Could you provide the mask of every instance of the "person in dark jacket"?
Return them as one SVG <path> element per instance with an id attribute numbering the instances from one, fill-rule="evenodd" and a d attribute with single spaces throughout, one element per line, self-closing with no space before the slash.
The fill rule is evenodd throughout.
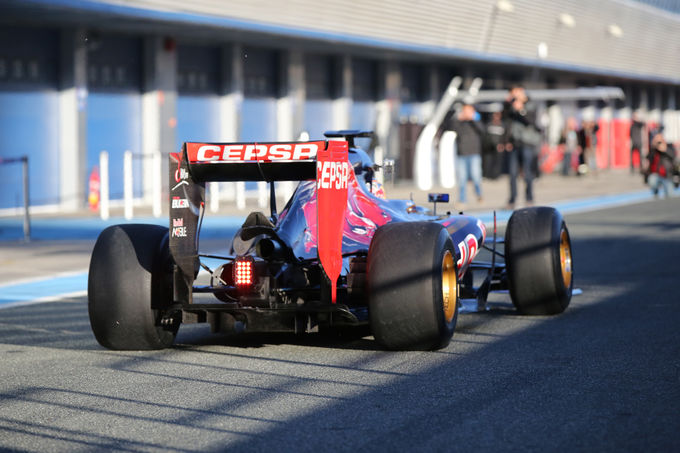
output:
<path id="1" fill-rule="evenodd" d="M 507 209 L 514 209 L 517 196 L 517 177 L 519 176 L 521 167 L 525 183 L 525 197 L 527 205 L 533 205 L 533 181 L 536 175 L 536 161 L 541 140 L 540 130 L 536 127 L 533 112 L 527 111 L 526 104 L 528 100 L 523 87 L 515 86 L 510 89 L 504 105 L 503 115 L 506 133 L 505 143 L 505 150 L 508 157 L 508 167 L 510 187 L 510 194 Z"/>
<path id="2" fill-rule="evenodd" d="M 566 122 L 565 128 L 562 132 L 560 139 L 560 143 L 563 147 L 562 175 L 567 176 L 571 173 L 573 156 L 580 156 L 581 152 L 579 144 L 579 139 L 578 128 L 576 120 L 574 117 L 569 117 Z"/>
<path id="3" fill-rule="evenodd" d="M 643 157 L 647 155 L 647 153 L 644 144 L 644 139 L 646 135 L 646 127 L 644 122 L 642 121 L 638 112 L 634 112 L 630 129 L 630 141 L 631 145 L 630 154 L 630 169 L 631 175 L 634 171 L 634 155 L 637 154 L 641 173 L 643 169 Z"/>
<path id="4" fill-rule="evenodd" d="M 579 145 L 581 149 L 581 153 L 579 156 L 579 161 L 578 174 L 581 175 L 587 174 L 589 171 L 595 174 L 597 173 L 596 151 L 597 149 L 597 133 L 599 130 L 599 126 L 594 120 L 583 120 L 581 129 L 579 131 Z"/>
<path id="5" fill-rule="evenodd" d="M 670 197 L 673 186 L 672 179 L 675 168 L 675 158 L 670 151 L 667 143 L 661 133 L 657 133 L 652 139 L 651 144 L 651 149 L 648 155 L 648 175 L 647 182 L 655 197 L 659 195 L 660 190 L 663 190 L 663 194 L 665 198 Z"/>
<path id="6" fill-rule="evenodd" d="M 503 172 L 503 161 L 505 146 L 504 140 L 505 136 L 505 129 L 501 111 L 493 112 L 491 120 L 486 127 L 485 143 L 482 158 L 483 176 L 488 178 L 495 179 L 499 177 Z"/>
<path id="7" fill-rule="evenodd" d="M 482 201 L 482 189 L 481 185 L 482 173 L 481 153 L 482 151 L 482 141 L 484 133 L 482 126 L 476 118 L 476 112 L 472 104 L 465 104 L 462 108 L 459 114 L 453 117 L 450 128 L 457 133 L 456 144 L 457 142 L 456 173 L 457 183 L 459 187 L 459 199 L 460 203 L 466 203 L 466 187 L 468 180 L 473 182 L 478 201 Z"/>

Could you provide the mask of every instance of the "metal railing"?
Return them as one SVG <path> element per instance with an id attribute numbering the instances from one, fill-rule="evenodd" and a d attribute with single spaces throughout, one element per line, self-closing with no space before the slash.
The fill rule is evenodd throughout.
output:
<path id="1" fill-rule="evenodd" d="M 133 159 L 151 159 L 151 200 L 152 212 L 155 217 L 161 217 L 163 204 L 162 193 L 162 157 L 160 152 L 148 154 L 135 154 L 128 150 L 123 153 L 123 201 L 124 217 L 129 220 L 133 218 L 134 214 L 134 192 Z M 107 220 L 110 216 L 109 155 L 108 151 L 100 151 L 100 158 L 99 166 L 100 176 L 100 205 L 99 203 L 100 216 L 103 220 Z"/>

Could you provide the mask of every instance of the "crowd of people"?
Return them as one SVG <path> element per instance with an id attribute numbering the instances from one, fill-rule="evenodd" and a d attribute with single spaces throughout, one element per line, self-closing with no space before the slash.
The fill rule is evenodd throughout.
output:
<path id="1" fill-rule="evenodd" d="M 488 122 L 483 124 L 479 114 L 472 103 L 464 102 L 449 119 L 444 128 L 457 132 L 456 146 L 457 160 L 455 167 L 459 205 L 464 206 L 467 202 L 467 183 L 472 182 L 478 203 L 483 199 L 482 176 L 496 179 L 503 173 L 508 173 L 509 191 L 506 208 L 513 209 L 518 200 L 518 177 L 524 179 L 524 205 L 532 205 L 534 201 L 533 183 L 539 172 L 539 154 L 543 138 L 542 129 L 538 126 L 535 112 L 527 107 L 528 97 L 524 88 L 518 85 L 510 88 L 501 111 L 493 112 Z M 664 139 L 662 127 L 648 128 L 638 112 L 634 112 L 630 129 L 631 173 L 638 167 L 655 196 L 669 196 L 680 181 L 680 165 L 673 146 Z M 594 120 L 582 120 L 580 126 L 576 118 L 570 116 L 566 121 L 558 143 L 562 155 L 561 172 L 564 176 L 574 175 L 597 174 L 596 150 L 599 126 Z"/>
<path id="2" fill-rule="evenodd" d="M 447 128 L 457 133 L 457 152 L 456 175 L 459 192 L 458 202 L 463 205 L 467 202 L 466 191 L 467 183 L 472 181 L 478 201 L 482 201 L 482 174 L 497 178 L 506 167 L 509 177 L 509 198 L 507 204 L 507 209 L 514 209 L 518 194 L 517 178 L 521 175 L 524 181 L 524 197 L 527 205 L 533 205 L 533 182 L 538 172 L 538 152 L 542 138 L 541 130 L 536 124 L 535 113 L 527 108 L 528 97 L 523 87 L 518 85 L 511 88 L 500 112 L 494 112 L 489 123 L 483 126 L 472 103 L 464 103 L 456 115 L 452 116 Z M 490 156 L 485 150 L 491 150 Z"/>

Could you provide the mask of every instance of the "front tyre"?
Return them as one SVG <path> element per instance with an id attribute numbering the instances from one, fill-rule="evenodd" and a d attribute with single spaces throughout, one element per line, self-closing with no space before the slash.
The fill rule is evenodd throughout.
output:
<path id="1" fill-rule="evenodd" d="M 514 305 L 521 313 L 529 315 L 553 315 L 563 312 L 570 303 L 573 286 L 573 267 L 571 243 L 567 227 L 560 213 L 552 207 L 532 207 L 515 211 L 508 222 L 505 239 L 505 249 L 506 267 L 511 298 Z"/>
<path id="2" fill-rule="evenodd" d="M 169 258 L 168 245 L 168 229 L 155 225 L 127 224 L 108 227 L 100 234 L 93 251 L 90 264 L 88 280 L 88 308 L 91 326 L 96 339 L 102 346 L 114 350 L 149 350 L 167 348 L 173 343 L 179 324 L 175 323 L 166 327 L 161 327 L 162 308 L 170 306 L 171 298 L 170 286 L 167 282 L 166 271 Z"/>
<path id="3" fill-rule="evenodd" d="M 454 332 L 458 314 L 458 289 L 453 244 L 447 230 L 440 224 L 428 222 L 405 222 L 384 225 L 377 230 L 371 242 L 367 260 L 367 269 L 369 304 L 369 317 L 371 330 L 377 342 L 387 349 L 400 350 L 425 350 L 438 349 L 447 346 Z"/>

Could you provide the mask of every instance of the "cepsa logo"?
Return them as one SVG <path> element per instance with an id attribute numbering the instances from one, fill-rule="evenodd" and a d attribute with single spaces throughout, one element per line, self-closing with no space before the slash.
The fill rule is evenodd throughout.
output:
<path id="1" fill-rule="evenodd" d="M 325 142 L 321 141 L 317 142 L 291 143 L 257 144 L 234 144 L 218 145 L 194 143 L 187 143 L 189 160 L 192 162 L 228 162 L 251 161 L 275 161 L 304 160 L 313 159 L 316 155 L 318 150 L 325 148 Z"/>
<path id="2" fill-rule="evenodd" d="M 348 189 L 349 168 L 349 162 L 339 162 L 327 161 L 323 162 L 317 161 L 317 189 Z"/>

